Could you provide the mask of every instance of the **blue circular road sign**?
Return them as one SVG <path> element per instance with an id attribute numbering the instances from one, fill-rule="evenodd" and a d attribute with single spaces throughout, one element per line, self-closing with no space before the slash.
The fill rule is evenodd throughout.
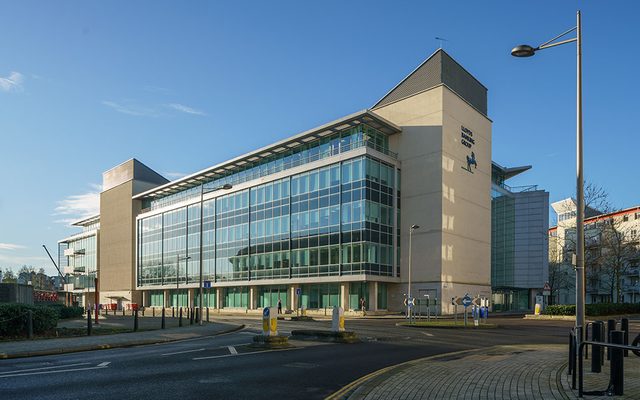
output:
<path id="1" fill-rule="evenodd" d="M 462 299 L 462 303 L 464 307 L 467 307 L 471 305 L 472 303 L 472 299 L 467 295 Z"/>

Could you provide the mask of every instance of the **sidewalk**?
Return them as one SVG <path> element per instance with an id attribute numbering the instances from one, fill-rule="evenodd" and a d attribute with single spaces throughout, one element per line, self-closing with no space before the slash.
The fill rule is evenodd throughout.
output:
<path id="1" fill-rule="evenodd" d="M 213 322 L 200 326 L 196 324 L 190 325 L 186 320 L 186 326 L 179 328 L 160 329 L 116 334 L 73 337 L 54 339 L 27 340 L 8 342 L 0 342 L 0 359 L 48 355 L 94 350 L 126 347 L 167 342 L 222 334 L 242 329 L 244 325 Z M 101 319 L 100 324 L 109 323 Z"/>
<path id="2" fill-rule="evenodd" d="M 329 397 L 333 399 L 345 398 L 354 399 L 534 399 L 577 399 L 577 391 L 570 390 L 570 378 L 567 374 L 567 345 L 525 345 L 523 346 L 497 346 L 479 350 L 465 351 L 420 359 L 381 370 L 362 378 Z M 640 399 L 640 358 L 631 354 L 625 360 L 625 369 L 624 396 L 616 397 L 622 399 Z M 590 374 L 590 360 L 585 362 L 585 391 L 607 389 L 609 366 L 606 361 L 601 374 Z M 584 396 L 589 399 L 608 397 Z"/>

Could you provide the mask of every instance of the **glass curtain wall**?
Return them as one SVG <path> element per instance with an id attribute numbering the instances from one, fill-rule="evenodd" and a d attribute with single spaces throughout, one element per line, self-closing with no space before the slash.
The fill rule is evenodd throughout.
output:
<path id="1" fill-rule="evenodd" d="M 206 280 L 225 281 L 240 281 L 363 274 L 393 276 L 393 194 L 396 177 L 393 167 L 370 157 L 364 156 L 323 167 L 207 201 L 202 208 L 203 238 L 203 273 Z M 139 286 L 176 283 L 176 261 L 180 255 L 179 283 L 196 283 L 199 277 L 200 205 L 195 204 L 139 220 Z"/>
<path id="2" fill-rule="evenodd" d="M 308 163 L 329 157 L 361 147 L 369 147 L 384 154 L 395 155 L 389 151 L 389 141 L 388 136 L 379 131 L 364 124 L 331 135 L 310 141 L 294 148 L 269 157 L 262 158 L 254 163 L 248 163 L 243 167 L 204 184 L 205 190 L 217 188 L 227 184 L 236 185 L 240 183 L 255 179 Z M 143 208 L 155 209 L 189 199 L 200 195 L 201 185 L 157 199 L 143 201 Z"/>

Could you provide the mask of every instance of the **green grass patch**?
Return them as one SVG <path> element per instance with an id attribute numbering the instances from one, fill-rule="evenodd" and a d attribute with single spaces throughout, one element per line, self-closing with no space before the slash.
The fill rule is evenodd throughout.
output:
<path id="1" fill-rule="evenodd" d="M 464 321 L 447 320 L 440 320 L 436 321 L 416 321 L 411 324 L 408 322 L 404 322 L 398 323 L 399 326 L 403 326 L 421 328 L 438 328 L 461 329 L 465 329 Z M 494 329 L 498 327 L 498 325 L 489 323 L 485 324 L 480 324 L 478 327 L 474 326 L 473 321 L 469 321 L 467 325 L 467 329 Z"/>

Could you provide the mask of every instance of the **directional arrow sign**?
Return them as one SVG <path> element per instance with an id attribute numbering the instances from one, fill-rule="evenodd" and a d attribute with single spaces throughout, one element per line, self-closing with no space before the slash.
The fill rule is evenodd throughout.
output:
<path id="1" fill-rule="evenodd" d="M 471 305 L 472 303 L 472 299 L 467 294 L 462 300 L 462 304 L 465 308 Z"/>

